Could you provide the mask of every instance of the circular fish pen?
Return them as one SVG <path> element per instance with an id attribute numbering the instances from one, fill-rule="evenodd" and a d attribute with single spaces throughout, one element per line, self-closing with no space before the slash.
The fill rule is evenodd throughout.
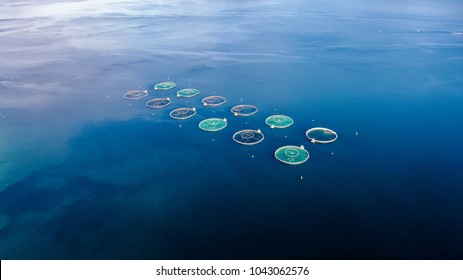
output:
<path id="1" fill-rule="evenodd" d="M 178 91 L 177 92 L 177 97 L 184 97 L 189 98 L 195 96 L 199 94 L 199 90 L 198 89 L 190 88 L 185 88 L 187 89 L 182 89 Z"/>
<path id="2" fill-rule="evenodd" d="M 227 125 L 227 121 L 224 117 L 224 119 L 216 118 L 211 118 L 203 120 L 199 124 L 199 128 L 206 131 L 213 132 L 218 131 L 224 129 Z"/>
<path id="3" fill-rule="evenodd" d="M 173 82 L 162 82 L 160 83 L 159 83 L 155 85 L 154 86 L 154 90 L 168 90 L 176 87 L 176 84 Z"/>
<path id="4" fill-rule="evenodd" d="M 279 161 L 286 164 L 294 165 L 301 164 L 305 162 L 309 159 L 310 155 L 308 151 L 304 149 L 303 145 L 299 147 L 297 146 L 284 146 L 279 148 L 275 151 L 275 158 Z"/>
<path id="5" fill-rule="evenodd" d="M 287 116 L 283 115 L 272 115 L 265 120 L 265 123 L 271 127 L 272 128 L 285 128 L 290 126 L 294 123 L 293 119 Z"/>
<path id="6" fill-rule="evenodd" d="M 264 136 L 262 132 L 258 129 L 259 130 L 255 130 L 247 129 L 248 130 L 243 130 L 236 132 L 233 136 L 233 140 L 238 143 L 244 145 L 254 145 L 259 143 L 263 141 L 264 140 Z"/>
<path id="7" fill-rule="evenodd" d="M 209 96 L 203 99 L 202 98 L 202 102 L 204 106 L 211 106 L 213 107 L 221 105 L 225 103 L 226 103 L 226 98 L 225 98 L 221 96 Z"/>
<path id="8" fill-rule="evenodd" d="M 146 90 L 130 90 L 124 94 L 124 98 L 126 99 L 133 100 L 140 99 L 146 97 L 148 95 L 148 91 Z"/>
<path id="9" fill-rule="evenodd" d="M 337 138 L 338 137 L 336 132 L 330 129 L 321 127 L 316 127 L 310 129 L 306 131 L 306 137 L 313 143 L 320 143 L 325 144 L 329 143 L 334 142 Z"/>
<path id="10" fill-rule="evenodd" d="M 196 109 L 194 108 L 179 108 L 172 111 L 171 111 L 169 115 L 174 119 L 182 120 L 190 118 L 196 115 Z"/>
<path id="11" fill-rule="evenodd" d="M 235 116 L 249 116 L 253 115 L 258 112 L 258 108 L 256 106 L 250 105 L 237 105 L 232 108 L 231 111 L 234 115 Z"/>
<path id="12" fill-rule="evenodd" d="M 169 98 L 154 98 L 156 99 L 152 99 L 145 103 L 147 107 L 156 109 L 163 108 L 171 104 L 171 102 Z"/>

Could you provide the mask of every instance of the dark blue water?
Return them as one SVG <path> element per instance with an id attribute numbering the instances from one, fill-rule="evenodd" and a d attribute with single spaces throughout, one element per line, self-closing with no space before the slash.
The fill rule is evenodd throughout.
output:
<path id="1" fill-rule="evenodd" d="M 458 1 L 393 1 L 385 4 L 358 0 L 348 4 L 337 1 L 273 1 L 268 3 L 183 1 L 134 4 L 113 0 L 95 4 L 86 1 L 2 2 L 0 10 L 0 259 L 463 259 L 463 148 L 463 74 L 463 21 L 458 14 L 462 7 Z M 303 165 L 289 166 L 275 160 L 273 152 L 282 145 L 304 145 L 312 157 Z M 338 141 L 325 145 L 309 143 L 304 131 L 315 126 L 329 127 L 338 133 Z M 241 146 L 232 141 L 233 132 L 246 128 L 262 130 L 266 140 L 255 146 Z M 198 129 L 198 122 L 209 117 L 228 118 L 228 127 L 212 134 Z M 295 125 L 281 130 L 267 128 L 264 119 L 275 113 L 290 115 Z M 169 118 L 170 110 L 184 106 L 196 106 L 198 115 L 182 122 Z M 242 103 L 256 105 L 260 111 L 252 117 L 232 117 L 230 107 Z M 157 111 L 146 107 L 144 102 L 157 96 L 170 96 L 173 105 Z M 203 107 L 200 100 L 207 95 L 223 95 L 228 103 L 216 108 Z M 149 89 L 149 98 L 131 101 L 122 98 L 126 90 Z M 175 90 L 188 87 L 198 88 L 202 93 L 190 99 L 176 99 Z M 169 80 L 178 84 L 176 89 L 164 92 L 152 90 L 155 83 Z"/>

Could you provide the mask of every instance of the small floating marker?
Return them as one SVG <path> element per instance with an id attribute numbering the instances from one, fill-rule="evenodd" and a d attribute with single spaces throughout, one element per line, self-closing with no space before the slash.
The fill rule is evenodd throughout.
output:
<path id="1" fill-rule="evenodd" d="M 235 111 L 234 116 L 238 116 L 238 115 Z"/>
<path id="2" fill-rule="evenodd" d="M 286 134 L 284 137 L 287 138 Z"/>
<path id="3" fill-rule="evenodd" d="M 179 125 L 180 129 L 182 126 L 180 123 Z"/>
<path id="4" fill-rule="evenodd" d="M 177 94 L 178 99 L 179 97 L 181 96 Z"/>
<path id="5" fill-rule="evenodd" d="M 109 94 L 108 96 L 107 94 L 107 98 L 110 98 Z"/>
<path id="6" fill-rule="evenodd" d="M 378 33 L 382 32 L 380 31 L 382 30 L 378 30 Z"/>
<path id="7" fill-rule="evenodd" d="M 227 122 L 227 119 L 226 118 L 222 119 L 226 122 Z"/>
<path id="8" fill-rule="evenodd" d="M 273 129 L 276 127 L 273 125 L 269 126 Z"/>
<path id="9" fill-rule="evenodd" d="M 213 139 L 212 137 L 212 141 L 215 141 L 214 137 Z"/>
<path id="10" fill-rule="evenodd" d="M 312 123 L 313 122 L 316 120 L 312 119 Z"/>
<path id="11" fill-rule="evenodd" d="M 215 113 L 215 111 L 212 112 Z"/>
<path id="12" fill-rule="evenodd" d="M 132 106 L 131 102 L 130 104 L 129 102 L 129 106 Z"/>
<path id="13" fill-rule="evenodd" d="M 244 123 L 247 125 L 247 122 Z"/>
<path id="14" fill-rule="evenodd" d="M 152 116 L 154 116 L 154 113 L 152 113 Z"/>
<path id="15" fill-rule="evenodd" d="M 196 109 L 197 108 L 193 107 L 193 111 L 196 111 Z"/>
<path id="16" fill-rule="evenodd" d="M 254 158 L 254 155 L 252 155 L 252 158 Z"/>
<path id="17" fill-rule="evenodd" d="M 302 149 L 304 149 L 304 146 L 302 145 L 299 147 Z"/>
<path id="18" fill-rule="evenodd" d="M 331 152 L 331 155 L 334 155 L 334 152 Z"/>
<path id="19" fill-rule="evenodd" d="M 261 130 L 259 129 L 256 130 L 258 131 L 256 132 L 261 133 Z"/>
<path id="20" fill-rule="evenodd" d="M 359 133 L 357 132 L 355 132 L 355 134 L 357 137 Z"/>
<path id="21" fill-rule="evenodd" d="M 242 102 L 243 100 L 241 97 L 240 101 Z"/>
<path id="22" fill-rule="evenodd" d="M 300 176 L 300 180 L 303 180 L 303 176 Z"/>
<path id="23" fill-rule="evenodd" d="M 275 107 L 274 111 L 278 110 L 276 109 Z"/>
<path id="24" fill-rule="evenodd" d="M 205 102 L 202 104 L 205 106 L 207 106 L 207 103 Z"/>

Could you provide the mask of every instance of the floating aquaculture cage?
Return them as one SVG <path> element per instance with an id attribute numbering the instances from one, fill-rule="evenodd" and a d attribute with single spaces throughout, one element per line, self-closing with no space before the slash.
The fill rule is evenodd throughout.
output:
<path id="1" fill-rule="evenodd" d="M 190 118 L 196 115 L 196 109 L 194 108 L 179 108 L 170 112 L 170 117 L 174 118 L 175 119 L 182 120 Z"/>
<path id="2" fill-rule="evenodd" d="M 235 116 L 249 116 L 253 115 L 258 112 L 258 108 L 256 106 L 250 105 L 237 105 L 232 108 L 231 111 Z"/>
<path id="3" fill-rule="evenodd" d="M 198 89 L 190 88 L 185 88 L 187 89 L 182 89 L 178 91 L 177 92 L 177 97 L 184 97 L 189 98 L 195 96 L 199 94 L 199 90 Z"/>
<path id="4" fill-rule="evenodd" d="M 211 118 L 203 120 L 199 124 L 199 128 L 203 130 L 212 132 L 217 131 L 224 129 L 227 125 L 227 121 L 224 117 L 224 119 L 216 118 Z"/>
<path id="5" fill-rule="evenodd" d="M 293 119 L 287 116 L 283 115 L 272 115 L 265 120 L 265 123 L 271 127 L 272 128 L 285 128 L 290 126 L 294 123 Z"/>
<path id="6" fill-rule="evenodd" d="M 152 99 L 145 103 L 147 107 L 156 109 L 163 108 L 171 104 L 171 102 L 169 98 L 154 98 L 156 99 Z"/>
<path id="7" fill-rule="evenodd" d="M 275 157 L 277 160 L 286 164 L 294 165 L 301 164 L 307 161 L 310 157 L 309 152 L 305 150 L 303 146 L 297 147 L 299 146 L 285 146 L 278 148 L 275 152 Z"/>
<path id="8" fill-rule="evenodd" d="M 338 137 L 336 132 L 330 129 L 321 127 L 316 127 L 310 129 L 306 131 L 306 137 L 313 143 L 322 143 L 324 144 L 334 142 L 337 138 Z"/>
<path id="9" fill-rule="evenodd" d="M 154 86 L 154 90 L 168 90 L 176 87 L 176 84 L 173 82 L 163 82 L 159 83 Z"/>
<path id="10" fill-rule="evenodd" d="M 259 129 L 257 130 L 245 129 L 247 130 L 243 130 L 236 132 L 233 136 L 233 140 L 238 143 L 240 144 L 247 145 L 254 145 L 259 143 L 263 141 L 264 139 L 264 135 Z"/>
<path id="11" fill-rule="evenodd" d="M 140 99 L 146 97 L 148 95 L 148 91 L 146 90 L 130 90 L 124 94 L 124 98 L 126 99 L 133 100 Z"/>
<path id="12" fill-rule="evenodd" d="M 202 98 L 202 102 L 204 106 L 218 106 L 223 104 L 226 103 L 226 98 L 225 98 L 221 96 L 209 96 L 203 99 Z"/>

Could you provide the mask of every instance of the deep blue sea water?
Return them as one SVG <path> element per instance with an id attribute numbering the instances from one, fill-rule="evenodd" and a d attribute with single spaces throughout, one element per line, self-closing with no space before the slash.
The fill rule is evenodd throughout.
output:
<path id="1" fill-rule="evenodd" d="M 347 1 L 136 1 L 1 1 L 0 12 L 0 259 L 463 259 L 463 110 L 463 26 L 461 1 Z M 284 165 L 274 158 L 274 151 L 282 145 L 305 145 L 311 159 L 299 166 Z M 338 141 L 326 145 L 310 143 L 304 132 L 315 125 L 331 128 L 338 133 Z M 266 140 L 255 146 L 240 146 L 231 139 L 234 132 L 246 128 L 262 130 Z M 287 114 L 295 120 L 294 126 L 280 130 L 268 128 L 263 121 L 272 114 Z M 209 117 L 228 118 L 228 127 L 212 134 L 198 129 L 198 122 Z M 170 110 L 184 106 L 196 106 L 198 115 L 182 122 L 169 118 Z M 260 111 L 252 117 L 233 117 L 230 107 L 242 103 L 256 105 Z M 173 104 L 161 110 L 148 109 L 144 102 L 157 96 L 170 96 Z M 203 107 L 200 100 L 207 95 L 223 95 L 228 103 L 216 108 Z M 175 90 L 188 87 L 198 88 L 201 94 L 190 99 L 176 99 Z M 122 95 L 130 89 L 148 89 L 148 98 L 128 101 Z M 178 88 L 166 92 L 153 91 L 155 82 L 174 81 Z"/>

